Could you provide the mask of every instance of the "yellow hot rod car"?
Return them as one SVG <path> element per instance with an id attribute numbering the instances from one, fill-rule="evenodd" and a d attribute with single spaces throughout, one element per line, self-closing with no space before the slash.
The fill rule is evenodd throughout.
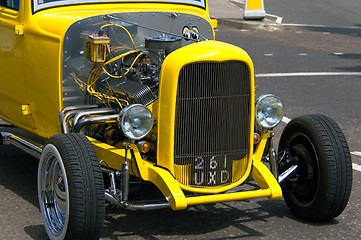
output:
<path id="1" fill-rule="evenodd" d="M 0 0 L 0 117 L 10 124 L 1 124 L 1 144 L 13 144 L 39 158 L 38 177 L 38 198 L 46 231 L 50 239 L 97 239 L 100 235 L 105 214 L 104 207 L 110 205 L 133 210 L 143 210 L 169 207 L 176 211 L 194 205 L 266 197 L 270 199 L 284 198 L 288 206 L 297 217 L 311 221 L 321 221 L 337 217 L 346 207 L 350 195 L 352 180 L 351 156 L 344 135 L 334 121 L 322 115 L 308 115 L 293 119 L 283 131 L 277 152 L 273 146 L 273 129 L 283 118 L 283 105 L 279 97 L 272 95 L 255 96 L 255 77 L 252 61 L 246 52 L 238 47 L 214 40 L 216 22 L 209 17 L 207 1 L 200 0 Z M 156 187 L 162 194 L 162 198 L 154 199 L 146 194 L 132 194 L 139 186 Z"/>

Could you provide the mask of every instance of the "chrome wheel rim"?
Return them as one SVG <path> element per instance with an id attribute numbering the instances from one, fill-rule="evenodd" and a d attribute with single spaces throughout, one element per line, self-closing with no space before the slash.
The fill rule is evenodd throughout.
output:
<path id="1" fill-rule="evenodd" d="M 40 207 L 47 232 L 52 234 L 49 236 L 54 236 L 54 239 L 62 239 L 65 235 L 69 219 L 69 206 L 68 183 L 64 165 L 61 157 L 58 151 L 54 145 L 49 144 L 44 149 L 40 160 L 38 174 L 38 191 Z"/>

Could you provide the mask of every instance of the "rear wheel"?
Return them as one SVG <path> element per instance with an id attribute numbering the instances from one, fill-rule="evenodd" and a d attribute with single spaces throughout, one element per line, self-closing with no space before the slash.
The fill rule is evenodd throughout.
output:
<path id="1" fill-rule="evenodd" d="M 104 217 L 104 189 L 102 176 L 99 163 L 93 147 L 87 138 L 80 134 L 61 134 L 53 136 L 49 139 L 43 150 L 39 164 L 38 173 L 38 195 L 40 207 L 46 230 L 50 239 L 98 239 L 102 228 Z"/>
<path id="2" fill-rule="evenodd" d="M 279 152 L 286 151 L 291 160 L 292 164 L 297 164 L 298 168 L 294 175 L 282 186 L 284 198 L 291 211 L 298 217 L 304 220 L 313 221 L 322 221 L 334 218 L 341 214 L 347 204 L 351 192 L 352 180 L 352 166 L 350 152 L 345 138 L 341 130 L 333 120 L 327 117 L 320 115 L 309 115 L 296 118 L 289 123 L 284 130 L 281 137 L 279 147 Z"/>

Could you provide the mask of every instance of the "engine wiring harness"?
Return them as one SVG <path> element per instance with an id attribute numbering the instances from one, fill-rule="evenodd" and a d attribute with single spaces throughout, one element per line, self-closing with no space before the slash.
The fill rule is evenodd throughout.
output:
<path id="1" fill-rule="evenodd" d="M 132 50 L 114 57 L 102 64 L 96 67 L 91 71 L 87 80 L 86 91 L 92 96 L 98 99 L 107 107 L 111 107 L 111 103 L 112 101 L 117 103 L 121 109 L 125 106 L 129 105 L 128 97 L 126 93 L 116 92 L 125 98 L 116 97 L 115 91 L 109 89 L 107 93 L 103 93 L 96 91 L 95 86 L 99 78 L 101 73 L 103 72 L 109 76 L 109 77 L 119 79 L 124 77 L 130 72 L 134 65 L 137 61 L 143 54 L 140 50 L 135 47 L 134 41 L 131 35 L 128 30 L 124 27 L 120 25 L 116 24 L 106 24 L 101 27 L 99 35 L 103 35 L 103 28 L 113 26 L 118 27 L 122 29 L 126 32 L 130 39 L 134 50 Z M 120 75 L 115 75 L 108 72 L 105 68 L 105 66 L 125 57 L 136 53 L 138 53 L 137 55 L 128 69 L 124 74 Z M 110 51 L 109 45 L 105 48 Z M 118 51 L 123 48 L 121 46 L 120 49 L 116 49 Z M 78 80 L 75 78 L 76 82 Z"/>

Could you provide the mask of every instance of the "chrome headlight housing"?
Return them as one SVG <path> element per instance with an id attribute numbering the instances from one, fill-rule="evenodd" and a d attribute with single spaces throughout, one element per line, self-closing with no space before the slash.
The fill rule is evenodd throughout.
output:
<path id="1" fill-rule="evenodd" d="M 146 106 L 139 104 L 135 104 L 128 106 L 121 111 L 118 118 L 118 124 L 124 135 L 130 139 L 134 140 L 138 140 L 144 138 L 151 130 L 153 126 L 153 116 L 150 110 Z"/>
<path id="2" fill-rule="evenodd" d="M 283 117 L 284 111 L 283 104 L 280 98 L 276 96 L 271 94 L 266 94 L 268 95 L 263 95 L 259 97 L 257 102 L 256 104 L 255 113 L 255 117 L 257 122 L 261 127 L 270 129 L 278 125 L 281 121 Z"/>

